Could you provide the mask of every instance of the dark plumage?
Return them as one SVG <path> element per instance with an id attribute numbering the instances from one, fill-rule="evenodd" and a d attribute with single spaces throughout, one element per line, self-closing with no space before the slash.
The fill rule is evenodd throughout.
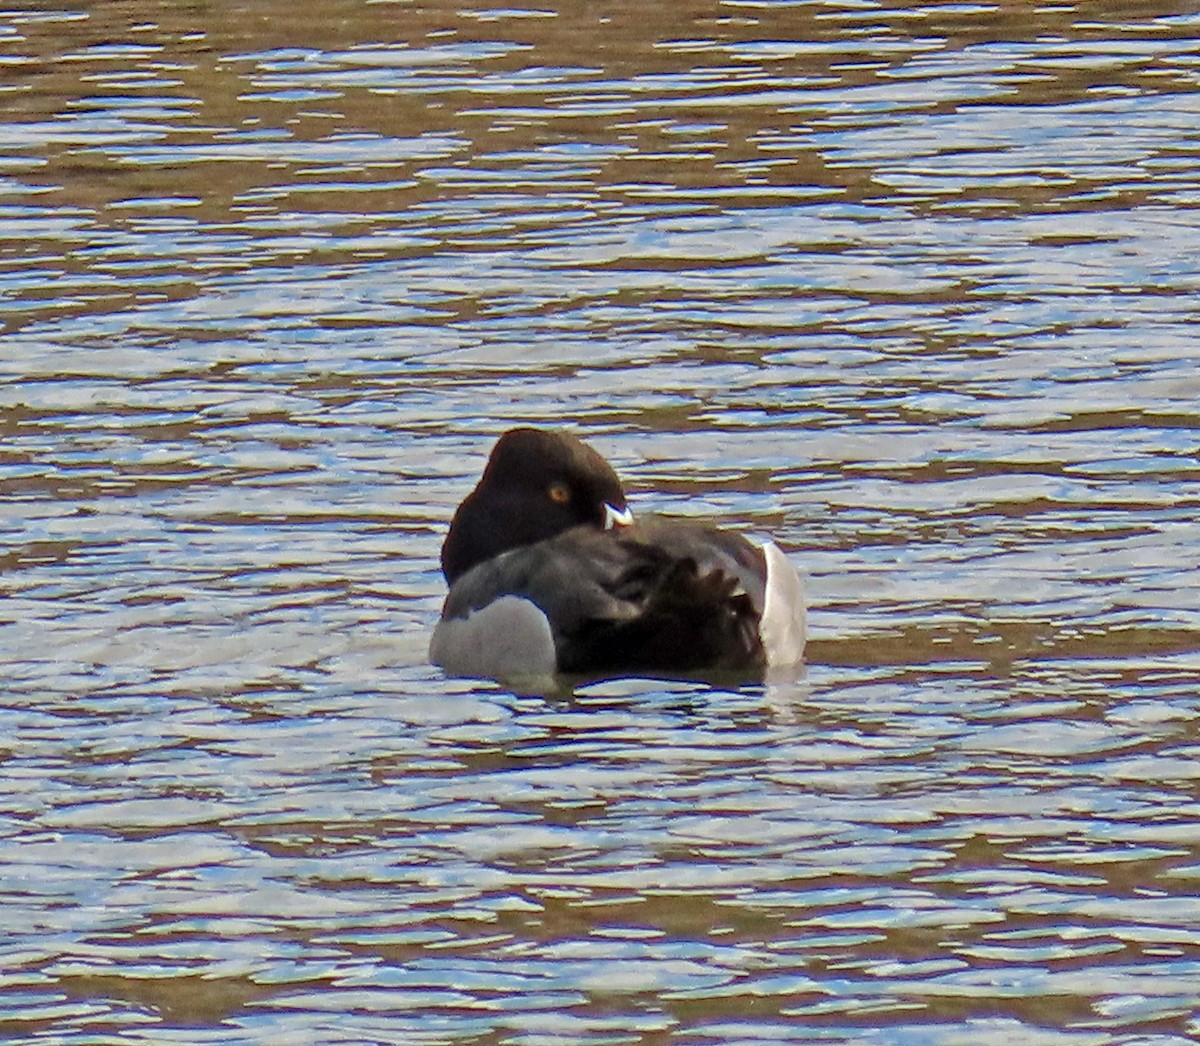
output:
<path id="1" fill-rule="evenodd" d="M 592 674 L 719 669 L 761 670 L 766 665 L 800 661 L 805 638 L 801 580 L 777 548 L 699 522 L 653 517 L 633 523 L 618 476 L 600 455 L 571 435 L 525 427 L 507 432 L 497 443 L 477 487 L 458 508 L 442 551 L 442 565 L 450 590 L 431 644 L 431 659 L 455 674 L 503 677 L 571 672 Z"/>
<path id="2" fill-rule="evenodd" d="M 531 428 L 516 428 L 504 434 L 495 446 L 478 485 L 457 509 L 441 554 L 442 570 L 449 585 L 473 566 L 510 549 L 550 539 L 576 525 L 589 524 L 599 529 L 608 526 L 626 510 L 626 500 L 618 477 L 602 456 L 573 436 Z"/>

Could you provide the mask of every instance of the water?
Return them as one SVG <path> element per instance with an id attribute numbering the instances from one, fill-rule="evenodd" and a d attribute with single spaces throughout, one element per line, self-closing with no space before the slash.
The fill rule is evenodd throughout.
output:
<path id="1" fill-rule="evenodd" d="M 1181 1046 L 1200 1037 L 1200 604 L 1195 336 L 1200 284 L 1200 19 L 1189 4 L 700 3 L 685 5 L 327 3 L 192 6 L 126 2 L 0 14 L 0 664 L 0 1037 L 51 1043 L 825 1043 Z M 568 425 L 615 461 L 638 508 L 702 515 L 773 535 L 809 573 L 812 639 L 805 678 L 743 689 L 622 679 L 548 697 L 440 675 L 424 657 L 444 589 L 435 564 L 446 522 L 502 430 L 526 422 Z"/>

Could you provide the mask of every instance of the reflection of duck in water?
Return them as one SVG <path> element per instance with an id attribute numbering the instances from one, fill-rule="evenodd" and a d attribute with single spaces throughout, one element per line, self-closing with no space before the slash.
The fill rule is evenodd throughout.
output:
<path id="1" fill-rule="evenodd" d="M 547 430 L 520 427 L 504 434 L 493 449 L 479 484 L 458 508 L 442 550 L 442 567 L 450 590 L 431 642 L 430 658 L 453 674 L 500 678 L 578 673 L 683 672 L 716 669 L 751 671 L 801 661 L 806 633 L 802 578 L 773 543 L 757 543 L 737 533 L 690 520 L 656 517 L 634 520 L 616 473 L 603 457 L 573 436 Z"/>

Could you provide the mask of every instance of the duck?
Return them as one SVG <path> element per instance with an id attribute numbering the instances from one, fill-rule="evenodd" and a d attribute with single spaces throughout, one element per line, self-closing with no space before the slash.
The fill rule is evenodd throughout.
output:
<path id="1" fill-rule="evenodd" d="M 654 515 L 635 517 L 617 473 L 601 454 L 573 434 L 557 429 L 521 427 L 504 432 L 494 445 L 477 485 L 455 511 L 439 557 L 448 592 L 430 643 L 430 660 L 451 676 L 505 679 L 575 675 L 595 677 L 733 672 L 760 677 L 767 668 L 801 664 L 807 635 L 803 576 L 773 541 L 758 539 L 696 519 Z"/>

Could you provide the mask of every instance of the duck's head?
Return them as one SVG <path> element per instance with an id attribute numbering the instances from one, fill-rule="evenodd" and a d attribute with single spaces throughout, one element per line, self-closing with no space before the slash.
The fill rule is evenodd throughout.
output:
<path id="1" fill-rule="evenodd" d="M 546 540 L 578 525 L 591 525 L 603 530 L 633 522 L 619 478 L 606 460 L 582 441 L 566 433 L 534 428 L 517 428 L 504 433 L 493 449 L 478 485 L 457 510 L 441 553 L 442 568 L 448 584 L 477 564 L 517 547 Z"/>

